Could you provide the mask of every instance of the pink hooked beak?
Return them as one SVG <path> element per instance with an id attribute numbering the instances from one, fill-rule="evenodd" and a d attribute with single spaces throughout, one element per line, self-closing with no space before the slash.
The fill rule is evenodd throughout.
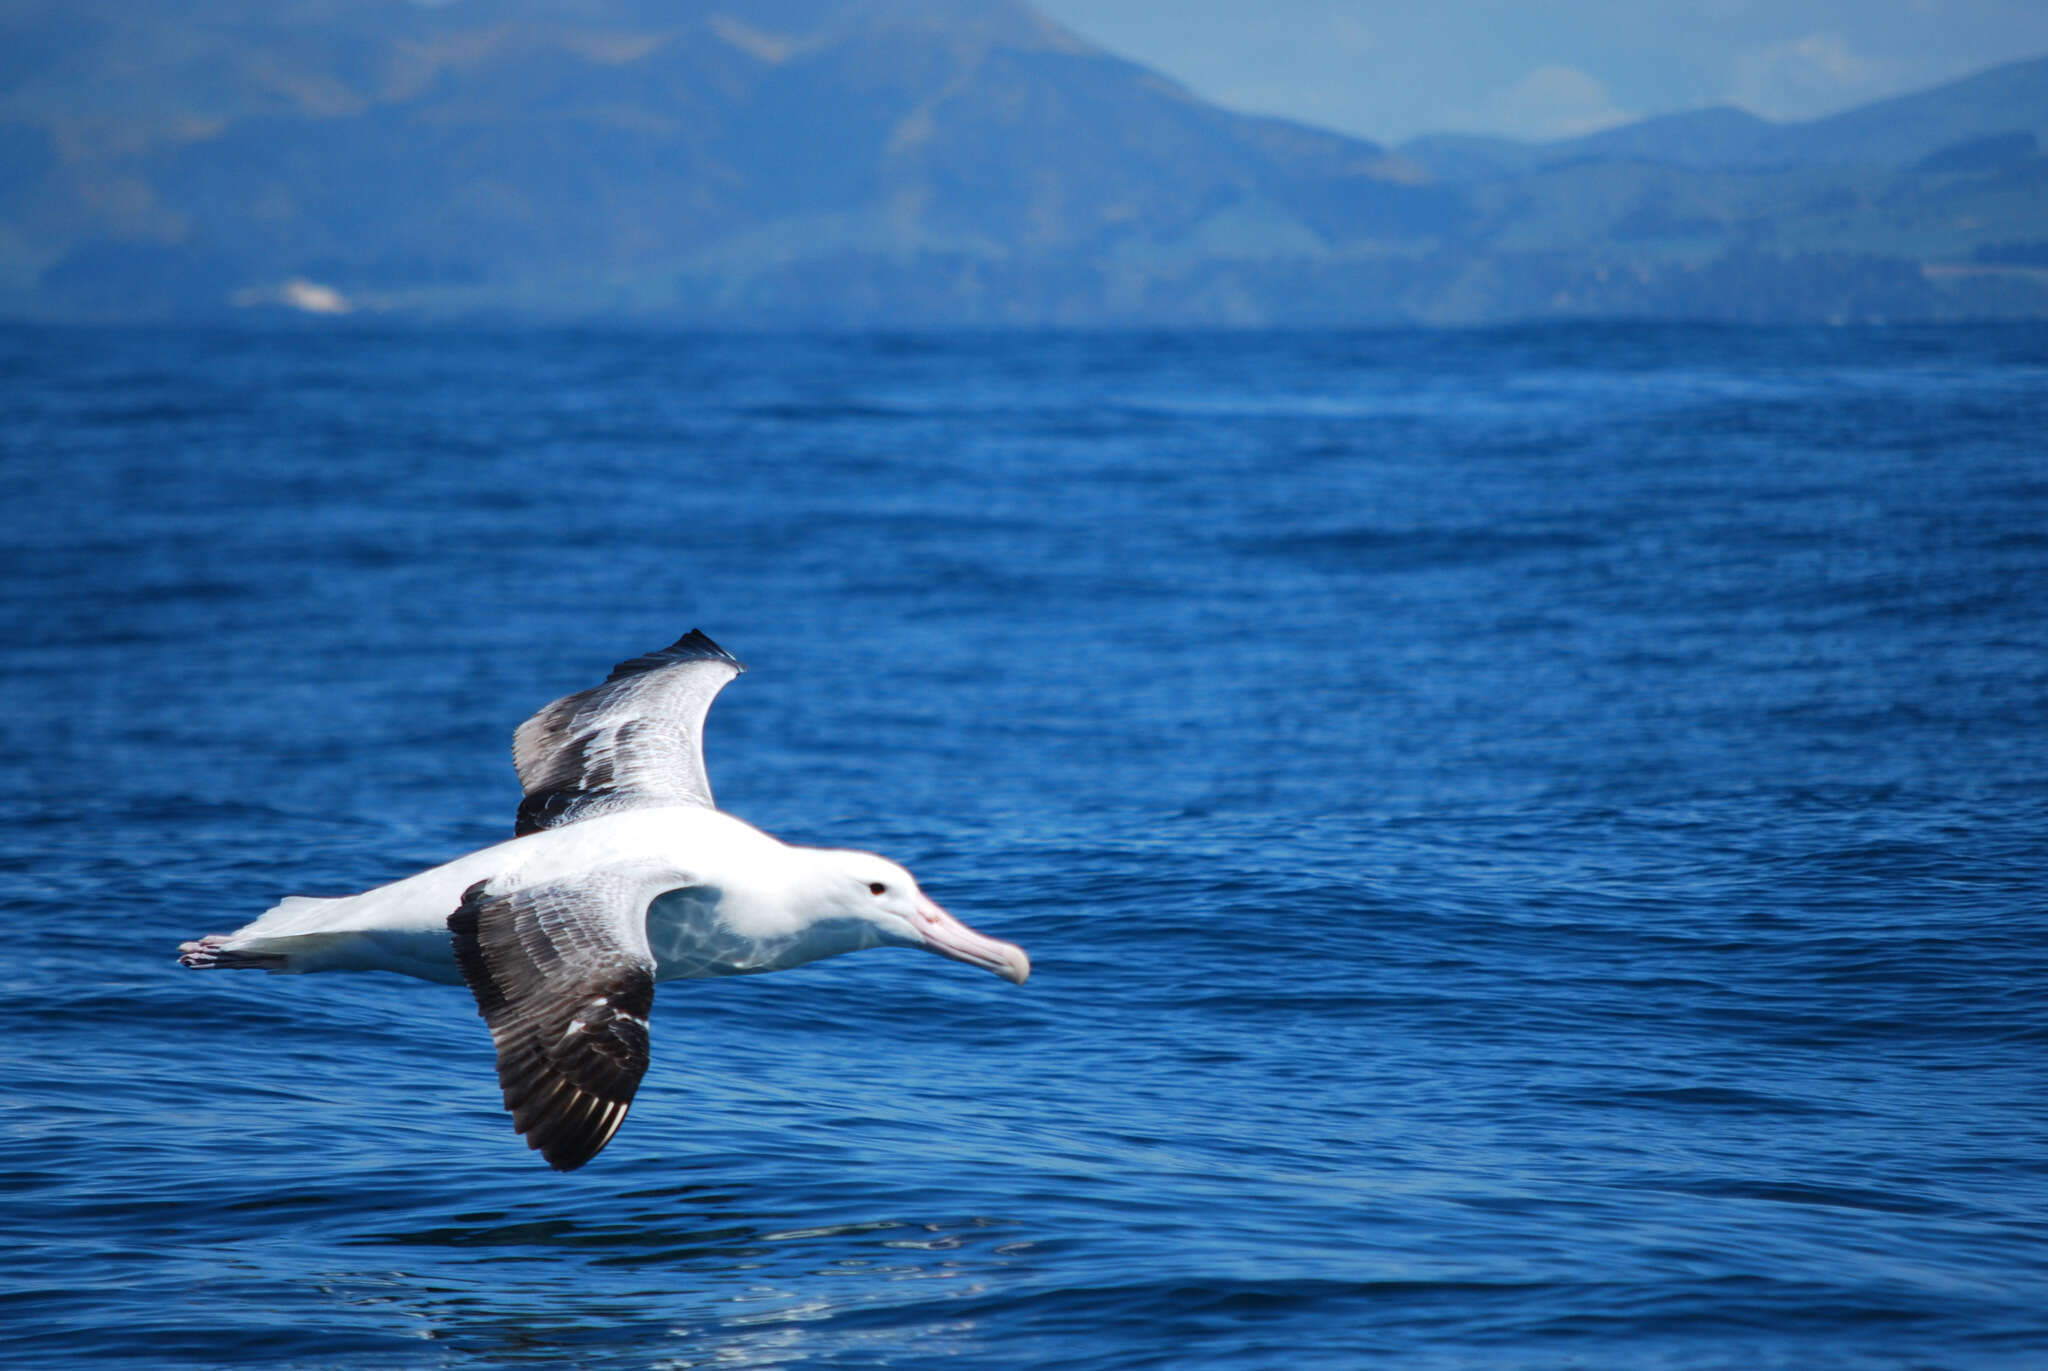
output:
<path id="1" fill-rule="evenodd" d="M 991 971 L 1014 984 L 1022 985 L 1030 975 L 1030 960 L 1021 947 L 983 935 L 967 926 L 920 892 L 916 896 L 914 925 L 923 938 L 926 948 L 943 956 Z"/>

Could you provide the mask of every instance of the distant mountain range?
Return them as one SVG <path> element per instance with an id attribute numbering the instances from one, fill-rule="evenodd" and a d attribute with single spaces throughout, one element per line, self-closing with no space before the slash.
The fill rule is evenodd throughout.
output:
<path id="1" fill-rule="evenodd" d="M 2021 62 L 1821 120 L 1780 125 L 1728 108 L 1668 115 L 1558 144 L 1435 135 L 1396 148 L 1209 105 L 1160 75 L 1098 49 L 1014 0 L 314 0 L 0 0 L 0 315 L 145 321 L 256 311 L 421 319 L 621 317 L 711 325 L 1337 324 L 1482 321 L 1563 316 L 1810 320 L 2048 316 L 2048 59 Z"/>
<path id="2" fill-rule="evenodd" d="M 1458 135 L 1429 135 L 1402 145 L 1399 152 L 1446 181 L 1484 180 L 1590 161 L 1632 161 L 1703 171 L 1763 172 L 1851 166 L 1910 167 L 1966 143 L 2025 134 L 2048 138 L 2048 58 L 2010 63 L 1933 89 L 1879 101 L 1822 119 L 1780 124 L 1727 105 L 1659 116 L 1573 139 L 1541 144 Z"/>

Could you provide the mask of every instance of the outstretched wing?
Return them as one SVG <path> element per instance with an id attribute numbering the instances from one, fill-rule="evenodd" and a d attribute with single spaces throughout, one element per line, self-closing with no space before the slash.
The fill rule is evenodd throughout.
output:
<path id="1" fill-rule="evenodd" d="M 514 832 L 520 836 L 605 812 L 659 805 L 714 805 L 703 759 L 702 732 L 707 710 L 719 690 L 747 668 L 695 628 L 668 648 L 620 663 L 602 685 L 557 700 L 528 719 L 514 734 L 514 763 L 524 790 Z"/>
<path id="2" fill-rule="evenodd" d="M 557 1170 L 575 1170 L 597 1154 L 620 1127 L 650 1059 L 649 1015 L 653 999 L 655 964 L 644 929 L 647 906 L 657 894 L 685 883 L 671 873 L 617 866 L 568 881 L 494 893 L 488 880 L 471 886 L 448 921 L 458 965 L 494 1038 L 504 1099 L 517 1131 Z"/>

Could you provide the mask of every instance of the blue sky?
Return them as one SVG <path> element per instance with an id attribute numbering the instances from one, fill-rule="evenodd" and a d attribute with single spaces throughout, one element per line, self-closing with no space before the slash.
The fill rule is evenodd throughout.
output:
<path id="1" fill-rule="evenodd" d="M 1647 115 L 1728 102 L 1778 120 L 1808 118 L 1958 77 L 2001 62 L 2048 53 L 2048 2 L 2029 0 L 1705 0 L 1688 4 L 1586 0 L 1552 4 L 1490 0 L 1442 0 L 1426 5 L 1319 0 L 1035 0 L 1039 8 L 1101 45 L 1168 74 L 1206 98 L 1236 109 L 1284 115 L 1390 144 L 1427 131 L 1483 132 L 1539 139 L 1569 136 Z"/>

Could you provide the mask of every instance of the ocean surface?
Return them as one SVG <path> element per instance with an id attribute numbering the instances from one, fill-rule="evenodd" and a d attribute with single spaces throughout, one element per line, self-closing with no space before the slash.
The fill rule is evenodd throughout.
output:
<path id="1" fill-rule="evenodd" d="M 770 337 L 334 330 L 0 332 L 0 785 L 10 802 L 0 837 L 0 1341 L 8 1368 L 890 1367 L 895 1368 L 2043 1368 L 2048 1349 L 2048 329 L 1760 330 L 1568 326 L 1481 332 Z M 874 951 L 775 976 L 661 987 L 651 1069 L 623 1132 L 586 1170 L 558 1176 L 523 1147 L 500 1106 L 489 1038 L 466 991 L 379 975 L 290 977 L 180 970 L 178 941 L 240 926 L 282 895 L 353 892 L 509 836 L 517 799 L 508 738 L 527 713 L 696 625 L 751 665 L 712 710 L 707 749 L 721 805 L 786 839 L 887 852 L 968 923 L 1028 947 L 1037 971 L 1024 988 L 915 952 Z"/>

